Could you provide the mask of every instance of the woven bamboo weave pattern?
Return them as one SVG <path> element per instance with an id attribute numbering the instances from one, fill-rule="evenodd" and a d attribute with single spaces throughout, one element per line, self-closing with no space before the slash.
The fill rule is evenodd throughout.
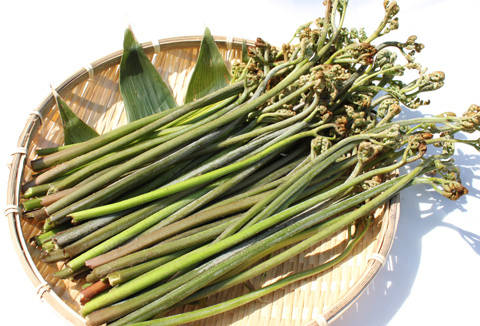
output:
<path id="1" fill-rule="evenodd" d="M 196 325 L 296 325 L 301 326 L 318 324 L 315 320 L 319 316 L 328 321 L 336 317 L 360 294 L 382 265 L 380 261 L 370 258 L 376 254 L 386 258 L 392 242 L 398 216 L 398 202 L 396 198 L 377 210 L 374 225 L 349 257 L 338 266 L 319 275 L 293 284 L 268 295 L 261 299 L 226 313 L 191 324 Z M 126 119 L 118 86 L 120 51 L 92 63 L 93 72 L 84 67 L 58 87 L 57 91 L 81 119 L 101 133 L 111 130 L 125 123 Z M 35 285 L 46 286 L 42 291 L 42 299 L 48 301 L 70 324 L 81 325 L 85 322 L 76 313 L 81 309 L 77 299 L 83 282 L 59 280 L 51 275 L 62 267 L 62 263 L 47 265 L 40 260 L 40 250 L 29 244 L 31 238 L 40 233 L 42 225 L 33 220 L 19 219 L 18 214 L 11 213 L 11 232 L 21 260 Z M 152 43 L 143 44 L 146 52 L 174 94 L 178 103 L 182 103 L 190 75 L 198 54 L 201 36 L 159 40 L 161 50 L 155 53 Z M 291 273 L 312 268 L 338 255 L 345 248 L 348 232 L 344 230 L 293 259 L 251 280 L 252 285 L 257 289 Z M 43 118 L 43 124 L 37 116 L 31 117 L 19 141 L 27 150 L 27 161 L 34 158 L 35 149 L 56 146 L 63 143 L 63 134 L 58 111 L 50 95 L 38 109 Z M 216 37 L 221 52 L 228 66 L 241 59 L 241 39 L 234 39 L 232 49 L 226 38 Z M 31 178 L 31 170 L 23 165 L 23 160 L 15 160 L 9 187 L 18 187 L 18 182 L 25 182 Z M 240 294 L 248 290 L 242 285 L 214 295 L 208 299 L 209 305 Z M 19 203 L 18 193 L 13 192 L 9 199 L 14 206 Z M 186 306 L 185 311 L 195 307 Z"/>

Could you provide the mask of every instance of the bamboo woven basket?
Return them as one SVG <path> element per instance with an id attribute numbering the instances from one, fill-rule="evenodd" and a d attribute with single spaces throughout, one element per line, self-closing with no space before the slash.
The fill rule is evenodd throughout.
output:
<path id="1" fill-rule="evenodd" d="M 374 225 L 345 261 L 319 275 L 291 285 L 235 310 L 195 323 L 195 325 L 296 325 L 305 326 L 326 325 L 341 314 L 359 296 L 383 265 L 393 242 L 399 215 L 399 195 L 377 210 Z M 42 148 L 60 144 L 64 141 L 59 116 L 53 96 L 49 95 L 31 115 L 18 141 L 18 151 L 14 154 L 8 184 L 6 213 L 14 246 L 23 267 L 36 288 L 40 299 L 50 305 L 71 325 L 85 325 L 85 321 L 78 313 L 80 306 L 76 300 L 83 283 L 57 279 L 52 276 L 63 264 L 48 265 L 39 260 L 40 252 L 28 240 L 40 233 L 41 225 L 33 220 L 24 219 L 20 210 L 20 185 L 31 177 L 31 172 L 24 164 L 35 157 L 34 150 L 38 147 Z M 58 87 L 57 91 L 76 113 L 81 118 L 100 133 L 108 131 L 122 124 L 126 121 L 118 85 L 120 59 L 123 52 L 118 51 L 79 70 Z M 165 39 L 142 44 L 146 53 L 174 93 L 178 103 L 182 103 L 190 72 L 195 64 L 202 36 Z M 343 250 L 347 237 L 347 231 L 342 231 L 308 251 L 268 272 L 262 281 L 259 277 L 252 281 L 255 286 L 266 285 L 289 273 L 311 268 L 335 256 Z M 240 59 L 242 39 L 215 37 L 219 48 L 227 63 L 231 64 Z M 209 298 L 212 303 L 247 290 L 239 286 Z"/>

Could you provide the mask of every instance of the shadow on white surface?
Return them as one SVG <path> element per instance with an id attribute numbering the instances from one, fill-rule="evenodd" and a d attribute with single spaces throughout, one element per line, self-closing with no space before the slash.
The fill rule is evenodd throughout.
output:
<path id="1" fill-rule="evenodd" d="M 414 309 L 418 309 L 417 314 L 421 313 L 422 307 L 414 308 L 415 304 L 409 304 L 408 308 L 403 307 L 407 301 L 418 302 L 411 297 L 416 281 L 425 283 L 421 268 L 426 268 L 421 264 L 425 261 L 437 261 L 444 258 L 445 253 L 432 251 L 437 246 L 441 247 L 441 242 L 456 242 L 453 246 L 460 249 L 462 253 L 459 259 L 464 256 L 477 258 L 480 254 L 480 235 L 466 230 L 470 228 L 464 225 L 466 221 L 473 220 L 472 209 L 480 197 L 479 185 L 480 179 L 478 175 L 480 156 L 476 150 L 467 145 L 457 146 L 454 157 L 456 165 L 460 168 L 462 184 L 469 190 L 469 194 L 456 201 L 452 201 L 442 196 L 427 186 L 415 186 L 401 192 L 400 217 L 395 239 L 386 263 L 374 279 L 356 301 L 334 321 L 330 322 L 330 326 L 346 326 L 357 325 L 380 326 L 392 325 L 390 321 L 395 320 L 395 325 L 400 325 L 409 318 L 403 316 L 411 313 Z M 424 116 L 424 112 L 412 110 L 403 110 L 399 119 L 409 119 Z M 425 306 L 432 305 L 429 309 L 435 309 L 436 301 L 432 299 L 432 303 L 424 303 Z M 432 275 L 432 282 L 438 282 L 434 278 L 439 277 L 438 283 L 442 281 L 441 275 Z M 464 135 L 459 135 L 461 139 L 466 139 Z"/>
<path id="2" fill-rule="evenodd" d="M 461 243 L 456 245 L 461 251 L 457 258 L 468 257 L 476 259 L 480 256 L 480 235 L 469 231 L 457 225 L 469 219 L 476 219 L 471 210 L 473 206 L 472 202 L 480 198 L 480 191 L 475 186 L 479 181 L 476 164 L 480 159 L 480 154 L 467 154 L 460 150 L 456 156 L 456 162 L 462 172 L 461 178 L 463 183 L 469 190 L 469 194 L 456 201 L 451 201 L 425 186 L 424 189 L 407 189 L 401 193 L 400 217 L 395 240 L 385 265 L 357 300 L 335 320 L 329 323 L 330 326 L 348 326 L 355 325 L 384 326 L 389 325 L 392 320 L 396 320 L 395 325 L 400 325 L 408 319 L 402 315 L 412 312 L 412 303 L 400 317 L 397 315 L 412 294 L 412 290 L 419 275 L 419 271 L 424 260 L 436 260 L 440 266 L 444 264 L 449 264 L 448 257 L 456 250 L 452 247 L 451 252 L 438 252 L 435 257 L 431 257 L 432 252 L 424 253 L 430 248 L 424 248 L 425 238 L 434 238 L 436 246 L 440 241 Z M 437 282 L 439 286 L 448 285 L 450 279 L 442 279 L 443 271 L 438 275 L 431 275 L 433 283 Z M 433 298 L 431 303 L 424 302 L 425 307 L 430 304 L 429 309 L 436 309 L 432 307 L 442 298 Z M 417 313 L 421 314 L 422 309 L 419 305 Z M 417 317 L 409 316 L 413 322 Z M 459 301 L 450 297 L 444 299 Z M 423 276 L 419 282 L 425 282 Z M 449 325 L 446 321 L 440 325 Z M 438 295 L 442 297 L 441 290 Z M 442 250 L 440 245 L 438 251 Z M 419 325 L 422 323 L 413 323 Z"/>

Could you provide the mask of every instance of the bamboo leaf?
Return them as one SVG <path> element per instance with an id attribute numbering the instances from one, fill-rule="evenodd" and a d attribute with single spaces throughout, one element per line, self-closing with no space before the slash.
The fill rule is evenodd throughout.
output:
<path id="1" fill-rule="evenodd" d="M 200 47 L 199 55 L 188 86 L 185 99 L 185 104 L 219 89 L 220 89 L 228 85 L 231 78 L 229 71 L 226 66 L 225 62 L 211 34 L 210 30 L 206 27 Z"/>
<path id="2" fill-rule="evenodd" d="M 124 41 L 124 52 L 122 56 L 120 67 L 120 77 L 119 81 L 120 91 L 123 98 L 128 121 L 130 122 L 178 106 L 172 94 L 156 69 L 148 58 L 132 32 L 131 28 L 127 28 L 125 32 Z"/>
<path id="3" fill-rule="evenodd" d="M 245 40 L 243 40 L 242 43 L 242 62 L 244 63 L 248 63 L 250 59 L 250 57 L 248 55 L 248 47 Z"/>
<path id="4" fill-rule="evenodd" d="M 52 87 L 52 91 L 58 108 L 59 109 L 63 127 L 64 131 L 64 141 L 65 145 L 69 145 L 78 143 L 83 142 L 89 140 L 98 136 L 98 133 L 91 127 L 79 118 L 72 110 L 69 106 Z"/>

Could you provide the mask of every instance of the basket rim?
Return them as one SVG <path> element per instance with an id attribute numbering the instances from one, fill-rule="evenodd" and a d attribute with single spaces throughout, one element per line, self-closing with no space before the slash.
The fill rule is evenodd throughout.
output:
<path id="1" fill-rule="evenodd" d="M 7 208 L 4 213 L 8 219 L 9 230 L 16 253 L 24 270 L 34 286 L 40 300 L 47 302 L 62 319 L 71 325 L 85 325 L 86 320 L 70 307 L 55 293 L 36 267 L 29 253 L 27 244 L 23 235 L 21 223 L 21 211 L 19 203 L 21 191 L 21 181 L 24 173 L 27 154 L 31 139 L 43 122 L 42 113 L 52 107 L 54 103 L 53 94 L 49 94 L 40 104 L 29 117 L 19 137 L 17 144 L 18 151 L 12 155 L 12 159 L 7 188 Z M 341 298 L 323 314 L 319 320 L 325 320 L 327 323 L 337 318 L 355 302 L 373 280 L 383 266 L 393 244 L 400 214 L 400 195 L 396 194 L 386 204 L 390 213 L 383 215 L 380 233 L 384 236 L 378 240 L 374 250 L 375 256 L 370 258 L 366 268 L 357 280 Z M 97 60 L 73 73 L 59 85 L 56 91 L 60 93 L 70 89 L 94 76 L 95 72 L 101 72 L 120 62 L 124 50 L 119 50 Z M 195 35 L 159 39 L 141 44 L 146 54 L 152 54 L 164 49 L 199 46 L 203 36 Z M 241 46 L 244 42 L 248 45 L 253 45 L 254 41 L 222 36 L 213 36 L 218 45 L 230 49 Z M 319 325 L 319 321 L 313 321 L 304 326 L 312 326 Z"/>

